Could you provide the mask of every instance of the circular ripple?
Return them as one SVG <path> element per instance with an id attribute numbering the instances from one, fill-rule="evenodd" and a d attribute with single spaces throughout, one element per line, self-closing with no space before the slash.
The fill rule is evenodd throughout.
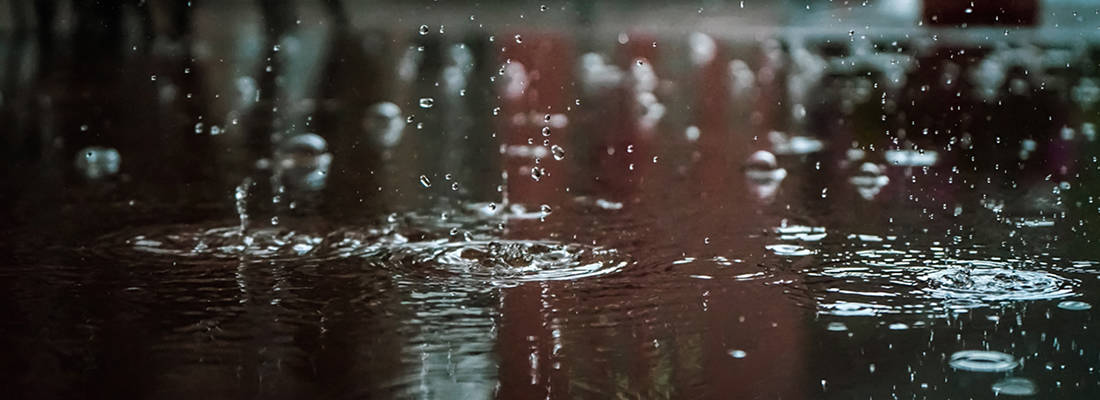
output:
<path id="1" fill-rule="evenodd" d="M 342 228 L 325 231 L 318 227 L 293 229 L 288 227 L 277 227 L 253 229 L 242 235 L 238 227 L 225 227 L 207 228 L 190 225 L 165 225 L 124 232 L 104 237 L 86 250 L 100 257 L 116 260 L 139 259 L 144 260 L 159 257 L 175 263 L 197 263 L 224 260 L 233 260 L 250 262 L 293 261 L 321 261 L 367 255 L 389 245 L 407 241 L 403 236 L 384 229 Z"/>
<path id="2" fill-rule="evenodd" d="M 592 246 L 545 241 L 497 239 L 493 240 L 454 241 L 442 240 L 408 243 L 396 247 L 383 261 L 387 267 L 416 274 L 430 274 L 425 268 L 447 272 L 464 279 L 497 283 L 522 281 L 569 280 L 593 277 L 617 272 L 627 265 L 615 250 Z"/>
<path id="3" fill-rule="evenodd" d="M 1002 372 L 1011 370 L 1018 365 L 1016 359 L 1011 355 L 1004 353 L 994 351 L 972 350 L 964 350 L 952 354 L 949 361 L 949 365 L 953 368 L 961 370 L 980 372 Z"/>
<path id="4" fill-rule="evenodd" d="M 964 299 L 985 302 L 1037 300 L 1054 299 L 1073 295 L 1073 281 L 1054 274 L 1041 271 L 1031 271 L 1001 268 L 951 267 L 924 274 L 918 278 L 928 285 L 924 292 L 931 296 L 946 299 Z"/>
<path id="5" fill-rule="evenodd" d="M 987 251 L 980 247 L 948 248 L 937 246 L 922 247 L 896 241 L 889 236 L 880 241 L 825 243 L 819 257 L 825 262 L 802 270 L 807 295 L 814 299 L 818 313 L 845 317 L 908 314 L 931 316 L 946 316 L 976 308 L 987 307 L 1014 301 L 1047 300 L 1072 296 L 1078 281 L 1048 271 L 1050 266 L 1039 260 L 1010 258 L 964 259 L 959 256 L 980 256 Z"/>

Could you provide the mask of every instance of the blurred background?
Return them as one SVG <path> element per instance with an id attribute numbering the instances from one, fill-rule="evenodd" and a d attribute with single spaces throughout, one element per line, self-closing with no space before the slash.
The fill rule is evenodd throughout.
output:
<path id="1" fill-rule="evenodd" d="M 1100 5 L 1087 0 L 384 1 L 327 0 L 121 1 L 0 0 L 0 310 L 0 376 L 22 398 L 130 397 L 417 398 L 992 398 L 1007 390 L 1034 398 L 1093 398 L 1099 393 L 1094 311 L 1068 312 L 1058 300 L 1096 302 L 1100 177 L 1095 131 L 1100 118 Z M 984 374 L 947 365 L 952 354 L 964 349 L 997 350 L 1016 356 L 1009 371 Z"/>

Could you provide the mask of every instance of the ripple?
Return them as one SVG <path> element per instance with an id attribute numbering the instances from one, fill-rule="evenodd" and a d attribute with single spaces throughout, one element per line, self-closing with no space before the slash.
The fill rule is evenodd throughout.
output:
<path id="1" fill-rule="evenodd" d="M 528 213 L 515 211 L 518 207 L 493 207 L 481 203 L 461 208 L 391 215 L 359 224 L 334 225 L 320 221 L 286 219 L 278 226 L 249 229 L 244 234 L 235 226 L 207 227 L 183 224 L 150 226 L 127 230 L 102 237 L 84 250 L 92 256 L 112 261 L 128 260 L 166 264 L 278 263 L 313 263 L 344 259 L 361 260 L 362 264 L 376 266 L 408 278 L 431 280 L 442 278 L 469 283 L 490 283 L 496 285 L 506 282 L 579 279 L 614 273 L 629 263 L 616 249 L 550 240 L 530 240 L 501 237 L 501 222 L 510 219 L 527 220 Z"/>
<path id="2" fill-rule="evenodd" d="M 419 274 L 425 273 L 424 268 L 447 272 L 466 280 L 487 281 L 497 284 L 509 282 L 583 279 L 617 272 L 627 265 L 616 250 L 577 244 L 570 244 L 544 240 L 523 240 L 495 239 L 452 242 L 448 240 L 408 243 L 398 246 L 387 256 L 381 260 L 384 265 L 395 270 Z"/>
<path id="3" fill-rule="evenodd" d="M 995 351 L 973 350 L 964 350 L 952 354 L 949 361 L 949 365 L 953 368 L 961 370 L 980 372 L 1002 372 L 1014 369 L 1019 364 L 1012 355 Z"/>
<path id="4" fill-rule="evenodd" d="M 111 259 L 148 259 L 150 255 L 162 257 L 176 263 L 198 263 L 225 260 L 234 260 L 250 262 L 299 261 L 321 261 L 367 255 L 385 246 L 407 241 L 403 236 L 383 229 L 341 228 L 321 232 L 319 227 L 294 229 L 287 227 L 277 227 L 253 229 L 242 235 L 238 227 L 223 227 L 207 228 L 191 225 L 165 225 L 142 228 L 134 231 L 121 232 L 101 238 L 98 243 L 88 249 L 99 256 Z"/>
<path id="5" fill-rule="evenodd" d="M 1034 259 L 1002 258 L 983 254 L 989 251 L 979 247 L 948 248 L 935 243 L 924 247 L 890 236 L 857 235 L 848 235 L 842 243 L 829 242 L 823 244 L 818 257 L 824 262 L 803 269 L 804 288 L 819 314 L 849 317 L 907 314 L 935 317 L 943 317 L 977 308 L 994 307 L 1011 302 L 1058 299 L 1074 295 L 1078 281 L 1048 270 L 1052 264 Z M 970 259 L 960 257 L 986 257 Z"/>
<path id="6" fill-rule="evenodd" d="M 929 285 L 925 292 L 934 297 L 949 299 L 963 298 L 986 302 L 1053 299 L 1073 295 L 1073 281 L 1054 274 L 1041 271 L 1031 271 L 1002 268 L 979 268 L 960 266 L 931 272 L 918 277 Z"/>

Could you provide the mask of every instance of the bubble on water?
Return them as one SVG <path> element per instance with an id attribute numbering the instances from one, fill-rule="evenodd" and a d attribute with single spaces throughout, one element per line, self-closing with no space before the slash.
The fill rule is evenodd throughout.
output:
<path id="1" fill-rule="evenodd" d="M 838 301 L 831 304 L 821 303 L 818 307 L 818 312 L 821 314 L 847 317 L 862 316 L 876 316 L 884 313 L 890 307 L 881 305 L 855 302 Z"/>
<path id="2" fill-rule="evenodd" d="M 771 131 L 768 135 L 768 140 L 772 143 L 773 151 L 777 154 L 792 154 L 796 155 L 807 154 L 818 152 L 824 149 L 824 142 L 815 138 L 804 136 L 789 136 L 783 132 L 775 131 Z"/>
<path id="3" fill-rule="evenodd" d="M 897 323 L 892 323 L 888 325 L 888 329 L 893 330 L 905 330 L 909 329 L 909 325 L 908 325 L 904 323 L 896 322 Z"/>
<path id="4" fill-rule="evenodd" d="M 706 34 L 698 32 L 694 32 L 689 35 L 688 40 L 690 51 L 690 58 L 693 64 L 697 66 L 701 66 L 709 62 L 715 58 L 718 46 L 715 40 L 710 36 Z"/>
<path id="5" fill-rule="evenodd" d="M 400 107 L 391 102 L 379 102 L 368 107 L 363 122 L 363 126 L 374 142 L 386 148 L 390 148 L 396 146 L 401 140 L 405 125 L 402 121 Z"/>
<path id="6" fill-rule="evenodd" d="M 420 107 L 425 109 L 432 108 L 434 104 L 434 99 L 430 97 L 424 97 L 419 99 L 419 105 Z"/>
<path id="7" fill-rule="evenodd" d="M 729 350 L 728 354 L 732 357 L 738 359 L 746 358 L 747 354 L 745 351 L 737 349 Z"/>
<path id="8" fill-rule="evenodd" d="M 999 381 L 993 384 L 991 388 L 995 395 L 1018 396 L 1030 396 L 1034 395 L 1038 392 L 1037 385 L 1031 379 L 1018 377 L 1010 377 Z"/>
<path id="9" fill-rule="evenodd" d="M 555 144 L 555 145 L 551 146 L 551 152 L 554 158 L 554 159 L 559 161 L 564 159 L 565 157 L 565 151 L 561 146 Z"/>
<path id="10" fill-rule="evenodd" d="M 780 240 L 818 241 L 824 239 L 827 235 L 826 231 L 824 227 L 814 227 L 799 225 L 791 225 L 787 226 L 782 226 L 774 229 L 779 236 Z"/>
<path id="11" fill-rule="evenodd" d="M 686 139 L 690 142 L 696 142 L 702 134 L 700 130 L 697 126 L 691 125 L 693 126 L 688 126 L 685 130 L 684 134 Z"/>
<path id="12" fill-rule="evenodd" d="M 603 199 L 596 199 L 595 204 L 599 207 L 603 209 L 610 210 L 621 210 L 625 205 L 621 202 L 616 202 L 610 201 Z"/>
<path id="13" fill-rule="evenodd" d="M 74 161 L 75 168 L 85 177 L 92 180 L 101 179 L 116 174 L 120 170 L 121 158 L 119 153 L 116 149 L 105 147 L 95 146 L 91 146 L 82 149 L 77 152 Z"/>
<path id="14" fill-rule="evenodd" d="M 994 351 L 980 350 L 966 350 L 953 353 L 950 357 L 949 364 L 954 369 L 977 372 L 1002 372 L 1009 371 L 1015 368 L 1018 364 L 1017 360 L 1011 355 L 1004 353 Z"/>
<path id="15" fill-rule="evenodd" d="M 1091 304 L 1085 302 L 1079 301 L 1063 301 L 1059 303 L 1058 302 L 1057 307 L 1061 309 L 1073 311 L 1081 311 L 1088 310 L 1092 308 Z"/>
<path id="16" fill-rule="evenodd" d="M 292 191 L 316 191 L 324 188 L 333 156 L 327 152 L 327 141 L 318 135 L 310 133 L 305 133 L 284 139 L 278 145 L 275 152 L 275 167 L 277 176 L 281 177 L 281 183 Z"/>
<path id="17" fill-rule="evenodd" d="M 428 25 L 421 25 L 418 31 L 420 35 L 427 35 L 429 32 L 430 34 L 430 29 Z"/>
<path id="18" fill-rule="evenodd" d="M 854 186 L 862 198 L 870 200 L 877 196 L 881 189 L 889 183 L 889 177 L 885 175 L 883 168 L 876 164 L 868 162 L 864 162 L 853 176 L 849 177 L 849 182 Z"/>
<path id="19" fill-rule="evenodd" d="M 432 184 L 429 178 L 425 175 L 420 175 L 419 180 L 420 184 L 424 187 L 429 189 L 432 185 Z"/>
<path id="20" fill-rule="evenodd" d="M 827 324 L 826 330 L 836 332 L 847 331 L 848 329 L 847 325 L 842 322 L 835 321 Z"/>
<path id="21" fill-rule="evenodd" d="M 798 245 L 788 244 L 773 244 L 765 246 L 766 249 L 771 251 L 775 254 L 781 256 L 806 256 L 815 254 L 815 251 Z"/>
<path id="22" fill-rule="evenodd" d="M 938 162 L 939 157 L 938 152 L 929 150 L 887 150 L 885 153 L 885 159 L 891 165 L 912 167 L 933 166 Z"/>
<path id="23" fill-rule="evenodd" d="M 762 182 L 781 181 L 786 177 L 787 173 L 785 169 L 779 167 L 776 156 L 770 152 L 763 150 L 758 150 L 749 156 L 744 165 L 744 169 L 747 176 L 754 181 Z"/>

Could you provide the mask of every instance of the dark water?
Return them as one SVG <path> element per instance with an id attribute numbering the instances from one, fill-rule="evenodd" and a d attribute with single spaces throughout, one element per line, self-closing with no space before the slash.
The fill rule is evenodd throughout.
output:
<path id="1" fill-rule="evenodd" d="M 190 15 L 193 30 L 175 38 L 92 30 L 60 40 L 14 34 L 4 38 L 2 231 L 0 235 L 0 380 L 14 398 L 930 398 L 1095 398 L 1100 395 L 1100 343 L 1097 339 L 1100 201 L 1098 49 L 1082 36 L 1033 29 L 854 32 L 836 27 L 705 33 L 547 29 L 475 22 L 431 23 L 423 35 L 411 11 L 389 29 L 355 29 L 308 9 L 272 40 L 255 10 L 207 6 Z"/>

